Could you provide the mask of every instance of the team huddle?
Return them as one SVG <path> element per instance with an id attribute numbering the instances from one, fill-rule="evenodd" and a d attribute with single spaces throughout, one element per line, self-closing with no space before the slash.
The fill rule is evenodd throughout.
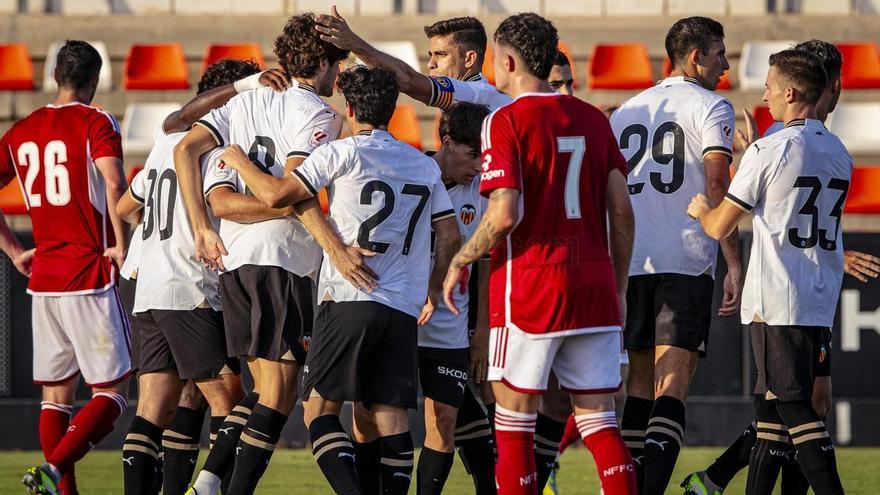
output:
<path id="1" fill-rule="evenodd" d="M 571 95 L 571 71 L 553 24 L 534 13 L 508 16 L 493 34 L 495 86 L 480 74 L 488 39 L 480 20 L 464 16 L 428 25 L 430 76 L 361 40 L 334 8 L 331 14 L 291 16 L 275 43 L 280 69 L 261 70 L 251 62 L 223 60 L 207 69 L 192 100 L 158 126 L 145 167 L 126 184 L 118 124 L 110 114 L 90 106 L 102 61 L 88 43 L 68 40 L 57 58 L 58 99 L 12 127 L 2 138 L 0 183 L 19 179 L 32 218 L 35 249 L 25 251 L 4 221 L 0 223 L 0 246 L 29 281 L 33 302 L 34 382 L 44 387 L 39 436 L 46 462 L 25 472 L 27 493 L 76 495 L 75 463 L 110 432 L 125 408 L 130 373 L 136 372 L 140 400 L 121 452 L 125 494 L 254 494 L 299 398 L 315 461 L 335 494 L 406 494 L 415 470 L 418 494 L 441 494 L 458 451 L 478 494 L 540 494 L 553 473 L 567 421 L 592 454 L 604 494 L 663 494 L 667 489 L 685 434 L 685 400 L 698 360 L 707 354 L 719 246 L 724 260 L 720 316 L 738 315 L 750 329 L 758 372 L 755 422 L 710 468 L 689 475 L 681 484 L 685 494 L 721 494 L 736 472 L 748 465 L 748 494 L 770 494 L 781 470 L 785 493 L 843 494 L 830 438 L 823 422 L 830 400 L 829 337 L 844 271 L 876 275 L 877 258 L 843 251 L 840 220 L 853 166 L 846 148 L 822 123 L 839 98 L 841 56 L 832 44 L 813 40 L 772 55 L 764 97 L 777 124 L 761 139 L 752 130 L 735 132 L 735 109 L 714 91 L 727 67 L 722 24 L 702 16 L 677 20 L 665 38 L 673 74 L 621 105 L 610 116 Z M 423 154 L 387 131 L 400 93 L 441 110 L 439 150 Z M 407 410 L 417 408 L 422 389 L 426 437 L 416 464 Z M 737 226 L 750 213 L 754 240 L 747 270 L 742 265 Z M 210 410 L 210 453 L 193 480 L 205 411 Z M 94 396 L 74 417 L 70 415 L 80 374 Z M 735 134 L 747 149 L 731 181 Z M 620 427 L 615 412 L 615 396 L 625 386 L 626 395 Z M 336 91 L 346 100 L 341 113 L 324 101 Z M 352 424 L 339 420 L 345 403 L 352 404 Z M 339 71 L 351 54 L 365 63 Z M 252 384 L 241 380 L 241 362 L 248 366 Z M 326 190 L 327 214 L 318 201 Z"/>

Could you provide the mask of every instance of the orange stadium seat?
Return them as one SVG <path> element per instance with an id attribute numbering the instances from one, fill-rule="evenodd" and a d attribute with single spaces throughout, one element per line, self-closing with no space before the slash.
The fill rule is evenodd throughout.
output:
<path id="1" fill-rule="evenodd" d="M 29 213 L 23 197 L 21 187 L 17 179 L 13 179 L 12 181 L 0 190 L 0 210 L 3 214 L 10 215 L 23 215 Z"/>
<path id="2" fill-rule="evenodd" d="M 328 194 L 326 188 L 322 188 L 318 193 L 319 204 L 322 210 L 325 215 L 329 214 L 329 199 Z"/>
<path id="3" fill-rule="evenodd" d="M 864 43 L 844 43 L 837 45 L 843 57 L 843 62 L 841 74 L 843 89 L 880 89 L 880 56 L 876 43 L 872 42 Z"/>
<path id="4" fill-rule="evenodd" d="M 880 164 L 875 166 L 854 167 L 849 190 L 844 209 L 844 213 L 868 213 L 875 214 L 880 213 L 880 195 L 877 194 L 880 189 Z"/>
<path id="5" fill-rule="evenodd" d="M 630 44 L 599 44 L 594 46 L 592 54 L 588 62 L 588 86 L 593 89 L 643 89 L 652 86 L 654 82 L 651 64 L 646 46 L 640 42 Z"/>
<path id="6" fill-rule="evenodd" d="M 34 67 L 27 46 L 21 43 L 15 43 L 11 44 L 0 44 L 0 90 L 34 90 Z"/>
<path id="7" fill-rule="evenodd" d="M 731 83 L 728 76 L 729 70 L 723 73 L 721 78 L 719 84 L 716 89 L 719 90 L 727 90 L 731 89 Z M 664 60 L 663 69 L 663 73 L 664 77 L 668 77 L 671 73 L 672 69 L 671 61 L 667 56 Z"/>
<path id="8" fill-rule="evenodd" d="M 136 166 L 132 167 L 132 168 L 127 175 L 127 180 L 129 184 L 131 184 L 135 177 L 139 172 L 143 170 L 143 166 L 141 164 L 140 166 Z"/>
<path id="9" fill-rule="evenodd" d="M 169 44 L 138 44 L 132 45 L 126 58 L 123 79 L 124 89 L 141 90 L 156 90 L 189 89 L 188 70 L 182 46 L 176 42 Z"/>
<path id="10" fill-rule="evenodd" d="M 210 45 L 203 60 L 202 70 L 203 74 L 211 64 L 226 58 L 237 60 L 243 60 L 252 61 L 258 64 L 261 68 L 265 68 L 266 64 L 259 44 L 255 43 L 245 43 L 241 44 L 214 44 Z"/>
<path id="11" fill-rule="evenodd" d="M 414 105 L 410 104 L 400 104 L 397 107 L 388 126 L 388 130 L 395 138 L 408 144 L 420 150 L 422 149 L 419 119 Z"/>
<path id="12" fill-rule="evenodd" d="M 774 122 L 773 118 L 768 107 L 764 106 L 754 106 L 752 112 L 757 124 L 759 136 L 763 136 L 766 131 Z"/>
<path id="13" fill-rule="evenodd" d="M 493 50 L 491 42 L 487 47 L 482 68 L 482 73 L 489 83 L 495 85 L 494 68 L 494 55 Z"/>

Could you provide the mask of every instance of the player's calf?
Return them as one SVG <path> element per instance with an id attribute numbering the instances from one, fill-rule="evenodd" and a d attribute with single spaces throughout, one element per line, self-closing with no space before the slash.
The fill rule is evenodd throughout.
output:
<path id="1" fill-rule="evenodd" d="M 797 452 L 797 461 L 814 491 L 818 495 L 833 494 L 840 494 L 844 493 L 837 469 L 834 448 L 824 423 L 818 417 L 808 401 L 780 401 L 777 405 L 778 412 L 787 427 L 792 442 Z"/>
<path id="2" fill-rule="evenodd" d="M 755 399 L 755 406 L 757 415 L 755 444 L 751 451 L 748 474 L 747 487 L 747 493 L 759 495 L 772 493 L 782 466 L 794 457 L 794 450 L 789 443 L 788 431 L 777 411 L 777 400 L 766 400 L 763 396 L 757 395 Z"/>
<path id="3" fill-rule="evenodd" d="M 425 420 L 426 434 L 425 443 L 419 457 L 417 475 L 418 493 L 428 495 L 441 493 L 448 477 L 454 460 L 454 446 L 455 428 L 458 411 L 456 407 L 425 397 Z"/>
<path id="4" fill-rule="evenodd" d="M 340 421 L 338 416 L 342 403 L 324 400 L 314 392 L 304 403 L 304 413 L 311 443 L 313 456 L 335 493 L 343 495 L 357 495 L 361 493 L 358 483 L 355 452 L 351 442 Z"/>
<path id="5" fill-rule="evenodd" d="M 492 423 L 493 419 L 489 420 L 488 413 L 469 386 L 465 391 L 465 395 L 457 415 L 454 443 L 467 472 L 473 477 L 476 495 L 494 495 L 496 490 L 494 475 L 494 464 L 495 459 Z"/>

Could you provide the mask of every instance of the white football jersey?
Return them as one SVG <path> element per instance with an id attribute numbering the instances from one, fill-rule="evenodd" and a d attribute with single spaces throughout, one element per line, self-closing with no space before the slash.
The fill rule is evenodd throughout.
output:
<path id="1" fill-rule="evenodd" d="M 128 280 L 136 279 L 140 254 L 143 242 L 142 237 L 142 224 L 138 224 L 132 234 L 130 239 L 125 261 L 120 269 L 120 276 L 125 279 Z"/>
<path id="2" fill-rule="evenodd" d="M 785 127 L 783 123 L 777 121 L 773 121 L 775 122 L 769 126 L 767 130 L 765 132 L 763 136 L 763 137 L 767 137 L 781 130 Z"/>
<path id="3" fill-rule="evenodd" d="M 732 144 L 734 129 L 734 111 L 728 99 L 702 87 L 691 78 L 669 77 L 625 102 L 611 117 L 611 124 L 629 168 L 627 181 L 635 217 L 635 235 L 630 274 L 676 273 L 694 276 L 707 273 L 713 276 L 719 242 L 707 237 L 698 221 L 687 215 L 686 211 L 691 198 L 698 193 L 706 193 L 706 181 L 703 159 L 706 154 L 718 152 L 732 156 Z"/>
<path id="4" fill-rule="evenodd" d="M 770 325 L 800 325 L 830 327 L 833 323 L 843 275 L 843 249 L 840 221 L 853 169 L 852 159 L 840 140 L 817 120 L 793 120 L 784 129 L 757 141 L 747 149 L 725 199 L 745 211 L 753 213 L 753 240 L 742 298 L 741 313 L 742 322 L 763 321 Z"/>
<path id="5" fill-rule="evenodd" d="M 486 105 L 492 112 L 512 101 L 510 97 L 500 92 L 480 74 L 476 74 L 464 80 L 459 80 L 446 77 L 430 77 L 432 84 L 432 95 L 428 105 L 446 110 L 456 102 L 462 101 Z"/>
<path id="6" fill-rule="evenodd" d="M 337 139 L 343 120 L 313 89 L 294 80 L 287 91 L 279 93 L 268 87 L 242 93 L 234 97 L 224 106 L 212 111 L 197 123 L 210 131 L 221 148 L 236 143 L 245 150 L 250 158 L 263 172 L 282 178 L 286 160 L 293 156 L 308 156 L 318 145 Z M 222 259 L 227 270 L 233 270 L 243 265 L 278 266 L 299 276 L 313 276 L 320 265 L 321 249 L 299 220 L 292 217 L 247 224 L 221 219 L 220 233 L 229 254 Z M 204 183 L 206 197 L 215 187 L 228 187 L 240 193 L 249 194 L 247 186 L 237 172 L 218 163 L 213 165 Z"/>
<path id="7" fill-rule="evenodd" d="M 371 292 L 357 290 L 328 262 L 323 263 L 318 284 L 318 301 L 375 301 L 416 317 L 426 301 L 430 266 L 431 223 L 455 215 L 435 161 L 408 145 L 397 140 L 386 131 L 376 130 L 329 143 L 317 149 L 308 159 L 292 172 L 312 194 L 327 186 L 330 220 L 344 242 L 377 252 L 365 262 L 379 275 L 378 287 Z"/>
<path id="8" fill-rule="evenodd" d="M 216 311 L 222 310 L 219 292 L 217 273 L 207 268 L 196 258 L 192 230 L 182 197 L 179 193 L 173 153 L 175 146 L 187 133 L 166 134 L 160 125 L 154 133 L 154 145 L 146 160 L 144 168 L 135 176 L 130 187 L 131 196 L 144 204 L 141 232 L 142 246 L 138 264 L 146 269 L 139 270 L 133 313 L 140 313 L 149 310 L 191 310 L 207 303 Z M 218 148 L 202 156 L 200 166 L 203 177 L 210 161 L 217 161 L 222 151 Z M 219 221 L 209 211 L 209 217 L 215 229 L 219 226 Z"/>
<path id="9" fill-rule="evenodd" d="M 427 325 L 419 326 L 418 346 L 423 347 L 459 349 L 469 347 L 468 324 L 469 298 L 468 287 L 465 283 L 463 293 L 458 287 L 453 294 L 453 299 L 460 312 L 457 316 L 440 300 L 432 318 Z M 488 200 L 480 195 L 480 179 L 478 174 L 469 185 L 454 184 L 446 187 L 451 203 L 457 215 L 460 232 L 462 236 L 462 243 L 467 242 L 476 230 L 481 220 L 482 213 L 486 208 Z M 433 266 L 433 244 L 432 246 L 432 268 Z"/>

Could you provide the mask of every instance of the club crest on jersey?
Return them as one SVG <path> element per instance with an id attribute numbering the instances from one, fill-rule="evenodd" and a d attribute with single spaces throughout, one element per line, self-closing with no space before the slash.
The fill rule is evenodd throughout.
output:
<path id="1" fill-rule="evenodd" d="M 473 222 L 476 216 L 477 211 L 474 205 L 470 204 L 466 204 L 461 207 L 460 212 L 460 219 L 464 225 L 468 225 Z"/>
<path id="2" fill-rule="evenodd" d="M 827 351 L 825 345 L 823 344 L 820 348 L 819 357 L 818 361 L 820 362 L 818 363 L 824 363 L 827 357 Z"/>
<path id="3" fill-rule="evenodd" d="M 301 339 L 301 344 L 303 348 L 306 352 L 308 351 L 310 346 L 311 336 L 309 335 L 303 335 Z"/>
<path id="4" fill-rule="evenodd" d="M 327 139 L 330 136 L 327 132 L 320 128 L 314 128 L 313 133 L 310 139 L 310 145 L 316 146 Z"/>

